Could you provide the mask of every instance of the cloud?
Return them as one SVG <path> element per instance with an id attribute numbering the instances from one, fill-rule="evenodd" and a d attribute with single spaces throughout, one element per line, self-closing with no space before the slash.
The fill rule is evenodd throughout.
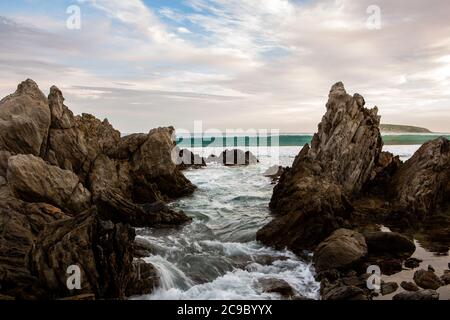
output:
<path id="1" fill-rule="evenodd" d="M 54 82 L 67 92 L 68 102 L 77 112 L 91 112 L 102 117 L 111 115 L 117 127 L 127 131 L 147 131 L 150 125 L 170 124 L 185 128 L 191 127 L 194 120 L 204 120 L 207 127 L 232 128 L 277 128 L 284 132 L 314 131 L 323 114 L 329 89 L 334 82 L 343 81 L 350 93 L 358 92 L 364 95 L 369 106 L 378 105 L 384 122 L 426 126 L 437 131 L 450 131 L 450 26 L 447 22 L 450 3 L 445 0 L 436 0 L 432 6 L 421 0 L 400 1 L 378 0 L 377 4 L 381 10 L 381 30 L 369 30 L 366 24 L 368 17 L 367 8 L 374 3 L 368 0 L 320 0 L 316 1 L 258 0 L 192 0 L 156 7 L 137 0 L 123 1 L 87 0 L 79 1 L 83 12 L 83 30 L 72 32 L 57 27 L 62 24 L 57 15 L 45 17 L 47 22 L 37 27 L 31 22 L 45 19 L 40 13 L 35 19 L 24 14 L 13 13 L 0 24 L 0 40 L 2 44 L 0 55 L 0 93 L 5 95 L 22 79 L 32 77 L 46 88 Z"/>

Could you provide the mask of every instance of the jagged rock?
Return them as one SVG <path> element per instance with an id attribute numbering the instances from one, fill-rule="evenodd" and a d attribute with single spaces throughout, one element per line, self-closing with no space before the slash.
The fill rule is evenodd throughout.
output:
<path id="1" fill-rule="evenodd" d="M 206 165 L 206 160 L 202 157 L 186 149 L 183 149 L 178 151 L 178 157 L 176 163 L 179 169 L 181 170 L 185 170 L 189 168 L 198 168 L 205 167 Z"/>
<path id="2" fill-rule="evenodd" d="M 398 294 L 393 297 L 393 300 L 407 300 L 420 301 L 439 300 L 439 293 L 433 290 L 420 290 L 422 291 L 414 292 L 403 292 Z"/>
<path id="3" fill-rule="evenodd" d="M 141 259 L 135 259 L 133 262 L 133 271 L 131 277 L 130 282 L 126 290 L 126 295 L 129 297 L 138 295 L 142 295 L 151 293 L 159 284 L 159 276 L 157 271 L 152 264 L 148 263 Z"/>
<path id="4" fill-rule="evenodd" d="M 347 94 L 342 83 L 338 83 L 332 87 L 327 105 L 327 111 L 313 139 L 311 149 L 307 144 L 302 150 L 295 160 L 292 168 L 284 173 L 275 189 L 270 205 L 273 210 L 278 216 L 258 233 L 258 239 L 266 244 L 278 247 L 288 247 L 296 252 L 313 248 L 337 229 L 346 226 L 353 210 L 349 199 L 355 194 L 372 178 L 372 173 L 382 148 L 382 143 L 379 127 L 379 118 L 377 114 L 377 108 L 370 110 L 364 108 L 364 99 L 359 95 L 351 96 Z"/>
<path id="5" fill-rule="evenodd" d="M 277 293 L 284 297 L 290 298 L 296 296 L 296 292 L 289 283 L 288 284 L 285 280 L 272 278 L 263 278 L 258 281 L 261 286 L 262 287 L 264 292 L 271 293 Z"/>
<path id="6" fill-rule="evenodd" d="M 257 158 L 249 151 L 245 152 L 243 150 L 237 149 L 233 149 L 235 150 L 227 150 L 223 151 L 219 157 L 217 158 L 217 162 L 222 164 L 226 166 L 235 166 L 246 165 L 244 166 L 256 164 L 259 162 Z"/>
<path id="7" fill-rule="evenodd" d="M 0 150 L 6 150 L 14 154 L 32 154 L 38 156 L 44 152 L 51 120 L 50 112 L 47 100 L 34 81 L 29 79 L 19 84 L 16 92 L 6 97 L 0 101 Z"/>
<path id="8" fill-rule="evenodd" d="M 414 273 L 414 280 L 416 284 L 424 289 L 431 289 L 435 290 L 444 285 L 444 284 L 440 279 L 433 271 L 423 270 L 419 270 Z"/>
<path id="9" fill-rule="evenodd" d="M 9 158 L 7 177 L 9 183 L 13 191 L 22 199 L 29 202 L 43 202 L 55 205 L 70 213 L 77 214 L 89 208 L 91 201 L 91 193 L 79 182 L 79 178 L 73 173 L 55 166 L 51 166 L 47 164 L 40 158 L 30 155 L 18 155 Z"/>
<path id="10" fill-rule="evenodd" d="M 271 167 L 264 173 L 265 178 L 266 177 L 272 178 L 273 181 L 276 181 L 281 177 L 285 170 L 282 166 L 275 165 Z"/>
<path id="11" fill-rule="evenodd" d="M 344 229 L 339 229 L 317 247 L 314 256 L 314 261 L 317 272 L 336 269 L 345 269 L 350 267 L 361 261 L 367 254 L 367 246 L 363 236 L 355 231 Z"/>
<path id="12" fill-rule="evenodd" d="M 393 232 L 374 232 L 365 234 L 365 240 L 367 244 L 370 255 L 379 255 L 395 257 L 400 257 L 404 258 L 409 257 L 415 252 L 416 248 L 414 242 L 409 239 L 405 236 L 401 234 Z"/>
<path id="13" fill-rule="evenodd" d="M 405 290 L 407 291 L 416 292 L 420 290 L 418 286 L 414 283 L 412 282 L 402 281 L 401 283 L 401 287 Z"/>
<path id="14" fill-rule="evenodd" d="M 154 248 L 150 241 L 147 240 L 143 238 L 136 237 L 135 241 L 134 242 L 134 256 L 139 258 L 143 258 L 148 257 L 153 254 Z"/>
<path id="15" fill-rule="evenodd" d="M 397 210 L 409 216 L 416 216 L 422 219 L 431 214 L 449 201 L 450 187 L 449 180 L 450 182 L 450 141 L 443 137 L 426 143 L 403 165 L 400 168 L 393 178 L 392 187 Z"/>
<path id="16" fill-rule="evenodd" d="M 133 258 L 132 245 L 135 236 L 133 228 L 119 224 L 115 225 L 111 222 L 107 222 L 100 220 L 94 210 L 90 210 L 73 218 L 61 220 L 47 225 L 37 240 L 31 253 L 31 264 L 33 272 L 39 280 L 40 285 L 44 288 L 49 298 L 61 298 L 73 296 L 73 292 L 67 288 L 67 271 L 69 266 L 78 266 L 81 271 L 81 290 L 77 290 L 75 294 L 95 294 L 97 298 L 125 298 L 127 288 L 131 279 Z"/>

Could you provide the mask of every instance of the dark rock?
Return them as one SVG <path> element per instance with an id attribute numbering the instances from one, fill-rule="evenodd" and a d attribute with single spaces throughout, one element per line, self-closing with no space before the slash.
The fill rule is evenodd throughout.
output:
<path id="1" fill-rule="evenodd" d="M 415 272 L 414 276 L 414 280 L 417 285 L 425 289 L 431 289 L 435 290 L 444 285 L 437 275 L 434 272 L 426 270 L 419 270 Z"/>
<path id="2" fill-rule="evenodd" d="M 19 84 L 16 92 L 6 97 L 0 101 L 0 150 L 6 150 L 14 154 L 31 154 L 38 156 L 42 154 L 45 149 L 51 118 L 50 111 L 47 100 L 34 81 L 29 79 Z"/>
<path id="3" fill-rule="evenodd" d="M 134 257 L 143 258 L 148 257 L 153 254 L 154 249 L 152 243 L 147 240 L 143 238 L 136 238 L 134 242 Z"/>
<path id="4" fill-rule="evenodd" d="M 185 170 L 191 168 L 197 168 L 195 169 L 201 168 L 206 166 L 206 160 L 202 157 L 186 149 L 183 149 L 178 151 L 178 157 L 176 163 L 179 169 L 181 170 Z"/>
<path id="5" fill-rule="evenodd" d="M 402 261 L 399 259 L 385 259 L 383 258 L 376 263 L 380 267 L 382 274 L 390 276 L 391 275 L 401 272 L 403 269 L 402 265 Z"/>
<path id="6" fill-rule="evenodd" d="M 289 283 L 288 284 L 285 280 L 272 278 L 265 278 L 259 280 L 259 283 L 262 287 L 264 292 L 271 293 L 277 293 L 284 297 L 288 297 L 288 298 L 296 296 L 296 292 Z"/>
<path id="7" fill-rule="evenodd" d="M 428 265 L 428 271 L 435 272 L 435 269 L 430 265 Z"/>
<path id="8" fill-rule="evenodd" d="M 130 281 L 125 294 L 129 297 L 139 295 L 150 294 L 159 284 L 159 279 L 158 272 L 152 264 L 146 262 L 141 259 L 135 259 L 133 262 L 133 270 Z"/>
<path id="9" fill-rule="evenodd" d="M 398 233 L 390 232 L 375 232 L 371 233 L 365 234 L 365 238 L 368 248 L 370 254 L 397 257 L 409 257 L 415 252 L 416 248 L 414 242 L 410 240 L 405 236 Z"/>
<path id="10" fill-rule="evenodd" d="M 450 141 L 442 136 L 441 138 L 425 143 L 398 171 L 393 179 L 393 185 L 396 209 L 409 217 L 413 216 L 418 218 L 423 219 L 435 211 L 449 201 L 450 185 L 448 182 L 450 179 Z"/>
<path id="11" fill-rule="evenodd" d="M 420 290 L 422 291 L 412 292 L 403 292 L 398 294 L 393 297 L 393 300 L 409 300 L 420 301 L 435 300 L 439 300 L 439 295 L 436 291 L 432 290 Z"/>
<path id="12" fill-rule="evenodd" d="M 10 152 L 2 150 L 0 150 L 0 176 L 6 177 L 7 173 L 8 162 L 9 158 L 13 155 Z"/>
<path id="13" fill-rule="evenodd" d="M 415 283 L 411 282 L 403 281 L 402 283 L 401 281 L 401 286 L 404 290 L 414 292 L 416 292 L 420 290 L 418 286 Z"/>
<path id="14" fill-rule="evenodd" d="M 82 295 L 78 295 L 65 298 L 59 300 L 64 301 L 95 301 L 96 299 L 95 295 L 93 294 L 80 294 Z"/>
<path id="15" fill-rule="evenodd" d="M 442 283 L 446 285 L 449 285 L 450 283 L 450 272 L 445 271 L 447 272 L 443 273 L 445 274 L 440 277 L 442 278 L 440 278 Z"/>
<path id="16" fill-rule="evenodd" d="M 388 282 L 390 283 L 382 283 L 381 286 L 381 291 L 382 295 L 386 295 L 396 292 L 398 288 L 399 287 L 397 283 L 393 282 Z"/>
<path id="17" fill-rule="evenodd" d="M 339 269 L 345 269 L 350 267 L 361 261 L 367 254 L 367 246 L 363 236 L 355 231 L 344 229 L 339 229 L 317 247 L 313 258 L 316 270 L 319 272 L 326 270 Z"/>
<path id="18" fill-rule="evenodd" d="M 242 150 L 237 149 L 233 150 L 227 150 L 223 151 L 221 155 L 218 157 L 217 161 L 222 164 L 226 166 L 230 166 L 251 165 L 256 164 L 259 162 L 257 158 L 249 151 L 245 152 Z"/>
<path id="19" fill-rule="evenodd" d="M 95 294 L 97 298 L 105 299 L 112 298 L 126 298 L 126 289 L 131 280 L 133 256 L 132 246 L 135 235 L 133 229 L 124 225 L 101 221 L 94 211 L 88 211 L 73 218 L 61 220 L 47 225 L 36 241 L 30 256 L 33 273 L 39 280 L 40 285 L 44 288 L 49 298 L 61 298 L 73 296 L 73 292 L 66 286 L 67 276 L 66 272 L 69 266 L 76 265 L 81 269 L 81 289 L 76 294 Z"/>
<path id="20" fill-rule="evenodd" d="M 418 268 L 419 267 L 422 260 L 415 258 L 410 258 L 406 260 L 404 264 L 405 264 L 405 267 L 412 269 Z"/>
<path id="21" fill-rule="evenodd" d="M 351 286 L 335 286 L 323 294 L 322 297 L 323 300 L 368 300 L 367 296 L 363 290 L 357 287 Z"/>

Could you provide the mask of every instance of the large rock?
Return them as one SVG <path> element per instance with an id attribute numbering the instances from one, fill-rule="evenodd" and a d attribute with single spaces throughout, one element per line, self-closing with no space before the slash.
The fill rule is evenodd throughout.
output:
<path id="1" fill-rule="evenodd" d="M 444 284 L 441 280 L 433 271 L 427 270 L 419 270 L 414 273 L 414 280 L 416 284 L 424 289 L 431 289 L 435 290 L 444 285 Z"/>
<path id="2" fill-rule="evenodd" d="M 409 239 L 405 236 L 401 234 L 393 232 L 373 232 L 365 235 L 365 239 L 368 246 L 369 252 L 372 255 L 379 255 L 406 258 L 410 257 L 414 253 L 416 249 L 414 242 Z"/>
<path id="3" fill-rule="evenodd" d="M 403 292 L 398 294 L 393 297 L 393 300 L 403 300 L 422 301 L 439 300 L 439 293 L 433 290 L 420 290 L 422 291 L 412 292 Z"/>
<path id="4" fill-rule="evenodd" d="M 6 97 L 0 101 L 0 150 L 6 150 L 16 154 L 32 154 L 37 156 L 42 154 L 45 150 L 48 133 L 50 125 L 51 117 L 47 99 L 40 90 L 35 82 L 31 80 L 27 80 L 19 84 L 16 92 Z"/>
<path id="5" fill-rule="evenodd" d="M 30 155 L 18 155 L 10 158 L 8 166 L 7 179 L 13 191 L 22 199 L 29 202 L 43 202 L 52 204 L 70 213 L 77 214 L 89 208 L 91 201 L 91 194 L 80 182 L 78 177 L 72 171 L 63 170 L 58 167 L 49 165 L 40 158 Z"/>
<path id="6" fill-rule="evenodd" d="M 58 221 L 46 226 L 39 236 L 31 253 L 31 263 L 32 269 L 40 284 L 48 294 L 48 298 L 60 298 L 72 296 L 74 291 L 68 289 L 67 282 L 68 276 L 67 271 L 70 266 L 78 266 L 81 271 L 81 290 L 77 290 L 75 294 L 84 294 L 93 293 L 98 298 L 125 298 L 127 288 L 131 279 L 133 258 L 132 245 L 135 237 L 134 230 L 127 226 L 119 224 L 115 225 L 111 222 L 106 222 L 99 219 L 95 211 L 88 211 L 75 217 Z"/>
<path id="7" fill-rule="evenodd" d="M 314 254 L 314 259 L 315 267 L 318 272 L 335 269 L 346 269 L 353 266 L 364 258 L 367 254 L 367 246 L 363 236 L 361 234 L 351 230 L 344 229 L 340 229 L 335 232 L 318 246 Z"/>
<path id="8" fill-rule="evenodd" d="M 450 141 L 442 136 L 441 138 L 425 143 L 398 171 L 395 175 L 392 184 L 392 193 L 395 200 L 396 210 L 404 213 L 409 216 L 416 216 L 421 219 L 426 217 L 449 202 L 450 189 Z"/>
<path id="9" fill-rule="evenodd" d="M 364 99 L 358 94 L 351 96 L 347 94 L 342 83 L 337 83 L 332 87 L 327 105 L 327 111 L 320 124 L 318 133 L 314 135 L 311 148 L 307 145 L 302 150 L 295 160 L 292 168 L 284 173 L 274 191 L 270 205 L 273 210 L 278 216 L 258 233 L 258 239 L 266 244 L 278 247 L 288 247 L 296 252 L 313 248 L 337 229 L 346 226 L 353 210 L 349 200 L 372 178 L 372 172 L 376 165 L 382 149 L 382 142 L 380 132 L 378 127 L 380 119 L 377 115 L 377 108 L 370 110 L 364 108 Z"/>

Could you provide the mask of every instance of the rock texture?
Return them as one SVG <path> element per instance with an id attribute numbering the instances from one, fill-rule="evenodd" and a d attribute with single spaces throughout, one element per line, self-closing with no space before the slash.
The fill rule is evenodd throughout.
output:
<path id="1" fill-rule="evenodd" d="M 171 158 L 175 146 L 173 140 L 174 128 L 158 128 L 147 133 L 123 137 L 106 119 L 102 121 L 87 113 L 76 117 L 64 103 L 64 97 L 58 88 L 52 87 L 47 99 L 31 79 L 19 84 L 17 91 L 0 101 L 0 296 L 21 299 L 122 299 L 130 295 L 149 293 L 158 283 L 158 276 L 153 266 L 133 258 L 145 252 L 136 250 L 134 243 L 135 234 L 131 227 L 165 227 L 178 225 L 191 221 L 184 213 L 171 210 L 164 201 L 191 194 L 196 188 L 181 172 Z M 68 267 L 75 265 L 81 269 L 82 290 L 69 290 L 66 284 Z"/>
<path id="2" fill-rule="evenodd" d="M 414 280 L 417 285 L 425 289 L 431 289 L 435 290 L 444 285 L 444 284 L 441 280 L 433 271 L 427 270 L 419 270 L 414 273 Z"/>
<path id="3" fill-rule="evenodd" d="M 314 262 L 317 272 L 321 272 L 323 271 L 342 268 L 347 269 L 359 262 L 366 256 L 368 252 L 366 243 L 363 235 L 351 230 L 343 229 L 339 229 L 317 247 L 314 254 Z"/>
<path id="4" fill-rule="evenodd" d="M 394 257 L 404 257 L 408 258 L 415 252 L 416 248 L 414 242 L 409 239 L 405 236 L 401 234 L 393 232 L 373 232 L 365 235 L 365 240 L 368 246 L 370 253 L 376 255 L 380 255 Z"/>

